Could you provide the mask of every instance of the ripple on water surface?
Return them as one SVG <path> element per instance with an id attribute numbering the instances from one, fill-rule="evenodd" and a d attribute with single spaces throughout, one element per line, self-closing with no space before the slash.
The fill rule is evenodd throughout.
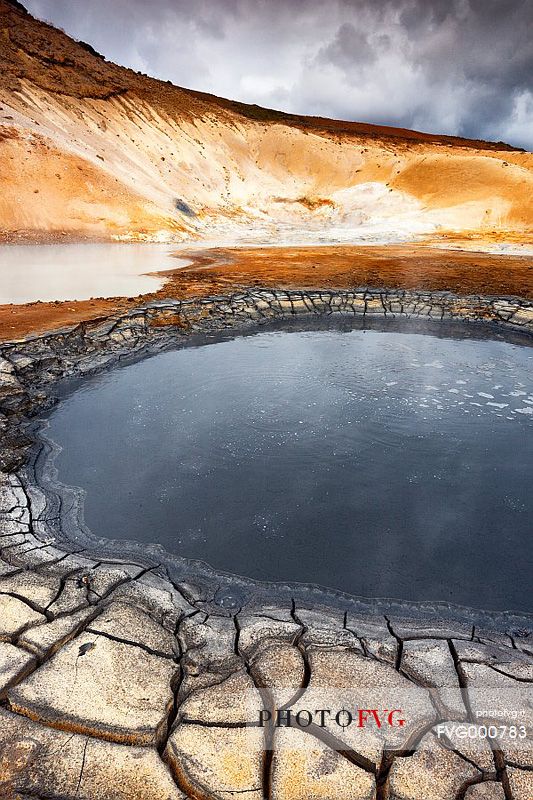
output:
<path id="1" fill-rule="evenodd" d="M 59 481 L 85 489 L 85 523 L 98 536 L 158 542 L 177 555 L 204 560 L 216 568 L 264 580 L 314 582 L 354 594 L 410 600 L 439 600 L 494 610 L 530 610 L 533 431 L 533 349 L 499 341 L 437 338 L 429 335 L 368 331 L 269 332 L 164 353 L 91 380 L 63 401 L 50 416 L 47 435 L 62 448 L 56 457 Z"/>

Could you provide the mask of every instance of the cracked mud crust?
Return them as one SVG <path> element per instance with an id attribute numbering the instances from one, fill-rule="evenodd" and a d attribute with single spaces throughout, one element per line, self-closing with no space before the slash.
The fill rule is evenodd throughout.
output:
<path id="1" fill-rule="evenodd" d="M 42 473 L 43 446 L 34 419 L 53 402 L 64 381 L 108 368 L 122 360 L 226 330 L 251 331 L 274 320 L 344 319 L 398 325 L 407 317 L 428 319 L 434 327 L 470 319 L 473 336 L 483 323 L 527 339 L 533 331 L 533 304 L 516 298 L 493 298 L 361 289 L 353 292 L 284 292 L 262 290 L 194 301 L 161 301 L 112 318 L 3 346 L 0 351 L 0 396 L 4 470 L 0 475 L 0 798 L 116 800 L 127 798 L 249 798 L 280 800 L 341 799 L 410 800 L 529 800 L 533 795 L 533 757 L 531 749 L 510 740 L 492 746 L 439 736 L 439 724 L 483 719 L 483 707 L 514 694 L 531 706 L 533 677 L 533 621 L 507 613 L 494 615 L 435 605 L 367 601 L 305 587 L 269 587 L 168 556 L 161 550 L 100 541 L 76 527 L 78 517 Z M 392 700 L 407 696 L 412 706 L 405 728 L 384 731 L 313 723 L 307 727 L 258 724 L 261 710 L 297 713 L 339 697 L 349 686 L 363 704 L 374 691 Z"/>

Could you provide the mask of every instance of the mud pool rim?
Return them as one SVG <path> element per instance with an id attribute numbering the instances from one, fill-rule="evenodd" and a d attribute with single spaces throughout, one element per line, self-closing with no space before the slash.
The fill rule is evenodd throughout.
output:
<path id="1" fill-rule="evenodd" d="M 11 383 L 3 394 L 2 405 L 10 410 L 11 431 L 17 454 L 17 433 L 24 443 L 21 462 L 9 471 L 21 484 L 31 506 L 28 526 L 17 535 L 26 537 L 15 544 L 10 555 L 25 561 L 24 553 L 58 547 L 64 552 L 78 552 L 119 563 L 134 562 L 149 569 L 160 568 L 184 592 L 201 599 L 201 605 L 220 614 L 232 614 L 236 608 L 252 608 L 272 602 L 273 597 L 313 604 L 314 608 L 354 610 L 373 615 L 393 612 L 428 620 L 436 617 L 485 624 L 498 629 L 533 627 L 533 614 L 481 611 L 444 602 L 408 602 L 385 598 L 363 598 L 311 584 L 262 582 L 215 570 L 203 563 L 173 556 L 158 544 L 149 546 L 96 537 L 81 524 L 76 502 L 65 516 L 67 505 L 51 484 L 45 469 L 50 446 L 42 436 L 35 416 L 81 384 L 85 377 L 168 350 L 252 334 L 262 330 L 368 329 L 412 331 L 456 338 L 500 338 L 520 345 L 533 346 L 533 303 L 517 298 L 459 298 L 451 294 L 363 290 L 351 292 L 280 292 L 257 290 L 221 298 L 204 298 L 199 301 L 171 301 L 146 305 L 121 316 L 79 325 L 72 329 L 3 345 L 0 349 Z M 401 303 L 402 312 L 393 304 Z"/>

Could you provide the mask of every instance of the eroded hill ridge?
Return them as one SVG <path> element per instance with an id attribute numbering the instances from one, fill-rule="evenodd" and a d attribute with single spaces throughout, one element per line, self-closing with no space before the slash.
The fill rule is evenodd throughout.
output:
<path id="1" fill-rule="evenodd" d="M 4 238 L 62 235 L 143 239 L 275 240 L 279 242 L 335 241 L 395 241 L 438 232 L 471 233 L 512 238 L 532 232 L 533 155 L 509 146 L 363 124 L 296 116 L 225 100 L 158 81 L 106 61 L 93 48 L 32 17 L 16 1 L 0 0 L 0 56 L 3 67 L 0 77 L 0 233 Z"/>

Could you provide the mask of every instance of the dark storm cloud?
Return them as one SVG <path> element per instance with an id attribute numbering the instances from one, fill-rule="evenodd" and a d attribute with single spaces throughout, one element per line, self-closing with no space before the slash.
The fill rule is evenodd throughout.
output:
<path id="1" fill-rule="evenodd" d="M 343 23 L 338 29 L 334 39 L 326 46 L 321 48 L 318 54 L 318 60 L 338 66 L 346 72 L 351 71 L 356 64 L 366 64 L 373 63 L 376 59 L 376 53 L 369 43 L 366 35 L 351 23 Z"/>
<path id="2" fill-rule="evenodd" d="M 70 34 L 91 43 L 110 59 L 182 85 L 241 100 L 295 112 L 382 123 L 483 138 L 500 139 L 532 149 L 533 136 L 533 0 L 195 0 L 25 0 L 29 11 L 62 27 Z"/>

